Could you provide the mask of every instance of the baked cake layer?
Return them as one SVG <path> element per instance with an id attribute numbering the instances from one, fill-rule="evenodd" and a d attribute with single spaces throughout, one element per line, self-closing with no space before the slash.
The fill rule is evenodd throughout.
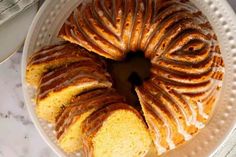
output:
<path id="1" fill-rule="evenodd" d="M 125 102 L 124 97 L 120 96 L 114 89 L 109 89 L 106 88 L 102 89 L 98 89 L 84 93 L 81 94 L 74 98 L 70 104 L 70 106 L 66 107 L 64 110 L 57 119 L 56 124 L 56 129 L 58 141 L 61 148 L 67 152 L 74 152 L 80 150 L 82 147 L 82 142 L 81 137 L 82 133 L 82 129 L 81 127 L 84 120 L 91 114 L 95 111 L 112 104 Z"/>
<path id="2" fill-rule="evenodd" d="M 140 157 L 145 156 L 147 152 L 148 152 L 152 145 L 152 141 L 146 126 L 140 114 L 134 109 L 130 106 L 122 103 L 113 104 L 95 112 L 88 117 L 84 122 L 82 128 L 83 136 L 82 134 L 84 149 L 84 156 L 103 157 Z"/>
<path id="3" fill-rule="evenodd" d="M 112 86 L 110 75 L 106 71 L 101 68 L 101 65 L 92 61 L 83 61 L 66 66 L 60 68 L 44 74 L 41 80 L 40 85 L 38 90 L 37 99 L 36 111 L 39 117 L 44 119 L 50 122 L 55 122 L 55 119 L 61 111 L 64 106 L 67 106 L 72 98 L 81 93 L 92 89 L 110 87 Z"/>

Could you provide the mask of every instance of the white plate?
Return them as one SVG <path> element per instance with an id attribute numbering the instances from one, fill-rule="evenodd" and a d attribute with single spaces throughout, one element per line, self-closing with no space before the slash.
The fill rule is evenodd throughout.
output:
<path id="1" fill-rule="evenodd" d="M 38 4 L 36 3 L 32 6 L 30 7 L 20 13 L 16 16 L 10 19 L 1 25 L 0 26 L 0 63 L 7 59 L 8 58 L 22 46 L 25 39 L 31 23 L 32 23 L 33 19 L 37 12 L 38 8 Z"/>
<path id="2" fill-rule="evenodd" d="M 223 86 L 219 100 L 217 102 L 216 109 L 212 118 L 206 127 L 190 141 L 178 148 L 168 153 L 167 156 L 174 157 L 206 157 L 212 155 L 228 136 L 234 127 L 236 120 L 236 44 L 236 18 L 234 12 L 226 1 L 220 0 L 192 0 L 209 19 L 217 35 L 220 43 L 222 53 L 226 66 L 225 65 L 226 71 Z M 54 133 L 53 132 L 53 127 L 45 122 L 37 118 L 34 109 L 35 104 L 31 100 L 34 94 L 34 92 L 26 85 L 25 78 L 25 70 L 28 57 L 35 51 L 46 45 L 52 44 L 57 42 L 56 36 L 59 30 L 69 13 L 77 6 L 80 0 L 58 0 L 56 1 L 47 1 L 42 7 L 35 18 L 27 37 L 24 48 L 22 67 L 22 81 L 25 100 L 30 114 L 36 127 L 44 139 L 55 152 L 60 156 L 71 156 L 69 157 L 81 156 L 78 154 L 71 154 L 69 155 L 65 153 L 57 146 Z"/>

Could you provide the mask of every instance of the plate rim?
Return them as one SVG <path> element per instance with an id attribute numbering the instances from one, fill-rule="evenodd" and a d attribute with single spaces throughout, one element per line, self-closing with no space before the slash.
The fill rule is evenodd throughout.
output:
<path id="1" fill-rule="evenodd" d="M 63 157 L 67 157 L 62 155 L 64 153 L 59 148 L 54 146 L 54 143 L 53 143 L 45 132 L 41 125 L 40 125 L 38 117 L 34 114 L 33 114 L 34 112 L 32 107 L 31 105 L 33 104 L 28 103 L 27 99 L 29 99 L 27 93 L 26 95 L 27 89 L 25 80 L 26 66 L 26 60 L 27 56 L 26 55 L 28 50 L 26 49 L 28 48 L 30 44 L 30 40 L 33 34 L 33 32 L 36 26 L 37 26 L 37 22 L 41 19 L 40 18 L 44 13 L 44 12 L 49 4 L 52 2 L 48 0 L 46 0 L 42 5 L 36 14 L 31 24 L 25 40 L 22 57 L 21 64 L 21 80 L 23 93 L 24 101 L 26 104 L 27 110 L 37 131 L 38 131 L 40 135 L 44 141 L 58 156 Z"/>

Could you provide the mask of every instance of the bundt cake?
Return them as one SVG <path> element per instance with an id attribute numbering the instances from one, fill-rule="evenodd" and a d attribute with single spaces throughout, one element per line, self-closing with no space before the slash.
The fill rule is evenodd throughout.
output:
<path id="1" fill-rule="evenodd" d="M 60 29 L 58 36 L 72 44 L 53 46 L 42 50 L 31 57 L 28 64 L 26 78 L 29 83 L 38 87 L 36 111 L 38 116 L 50 122 L 56 122 L 56 129 L 59 146 L 67 152 L 75 152 L 83 147 L 84 155 L 90 157 L 144 157 L 148 151 L 155 152 L 160 155 L 178 146 L 191 138 L 202 128 L 206 125 L 212 113 L 221 87 L 224 74 L 224 65 L 216 35 L 206 17 L 188 0 L 84 0 L 74 10 Z M 128 54 L 136 54 L 140 51 L 149 62 L 149 73 L 143 70 L 139 73 L 149 74 L 130 86 L 127 79 L 136 80 L 137 70 L 144 67 L 132 63 L 130 70 L 123 66 L 112 68 L 114 73 L 110 72 L 112 76 L 108 74 L 106 64 L 115 62 L 126 61 Z M 116 93 L 123 95 L 131 95 L 130 101 L 126 101 Z M 139 106 L 135 108 L 131 107 L 133 102 L 138 102 Z M 131 76 L 124 74 L 133 70 L 137 67 Z M 116 76 L 121 84 L 112 81 Z M 105 62 L 99 56 L 106 58 Z M 133 89 L 132 94 L 128 90 Z"/>
<path id="2" fill-rule="evenodd" d="M 207 19 L 192 3 L 187 0 L 137 0 L 133 1 L 129 0 L 114 1 L 110 0 L 89 0 L 83 2 L 76 8 L 62 27 L 59 33 L 59 37 L 71 42 L 77 44 L 106 58 L 117 60 L 123 60 L 126 56 L 128 52 L 140 50 L 144 53 L 146 58 L 150 59 L 151 64 L 151 74 L 149 80 L 144 82 L 142 86 L 136 87 L 136 91 L 138 95 L 147 124 L 159 154 L 174 148 L 178 145 L 191 138 L 199 129 L 204 127 L 213 109 L 215 100 L 223 78 L 224 68 L 224 64 L 221 57 L 217 39 L 211 26 Z"/>
<path id="3" fill-rule="evenodd" d="M 98 88 L 107 87 L 112 87 L 111 79 L 109 75 L 102 67 L 99 63 L 94 61 L 86 60 L 87 61 L 82 61 L 68 65 L 49 72 L 44 74 L 41 79 L 39 89 L 38 87 L 37 100 L 36 111 L 38 116 L 50 122 L 55 122 L 55 119 L 61 111 L 63 107 L 67 105 L 73 97 L 85 91 Z"/>
<path id="4" fill-rule="evenodd" d="M 64 43 L 64 44 L 49 46 L 40 50 L 32 55 L 29 60 L 28 63 L 26 74 L 26 79 L 28 83 L 36 87 L 38 87 L 40 80 L 41 76 L 46 72 L 50 70 L 61 66 L 64 65 L 83 60 L 92 60 L 100 62 L 102 62 L 102 60 L 97 57 L 89 52 L 83 48 L 69 43 Z"/>
<path id="5" fill-rule="evenodd" d="M 82 133 L 82 129 L 81 127 L 83 122 L 90 114 L 99 109 L 114 103 L 120 103 L 125 102 L 124 97 L 120 96 L 114 89 L 109 89 L 103 88 L 105 89 L 97 89 L 89 92 L 83 93 L 72 100 L 71 104 L 67 107 L 64 110 L 59 116 L 57 119 L 56 124 L 56 129 L 55 127 L 57 134 L 58 142 L 61 148 L 67 152 L 74 152 L 80 150 L 82 147 L 82 142 L 81 137 Z"/>
<path id="6" fill-rule="evenodd" d="M 91 114 L 84 122 L 82 126 L 82 134 L 83 132 L 82 138 L 84 146 L 84 156 L 92 157 L 143 157 L 148 152 L 152 145 L 152 141 L 146 126 L 140 114 L 134 109 L 130 106 L 122 103 L 116 103 L 118 104 L 113 104 L 106 107 L 100 110 L 98 110 Z"/>

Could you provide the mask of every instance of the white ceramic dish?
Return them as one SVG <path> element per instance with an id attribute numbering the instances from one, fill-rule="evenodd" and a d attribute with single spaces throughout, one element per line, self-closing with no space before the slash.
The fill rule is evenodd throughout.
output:
<path id="1" fill-rule="evenodd" d="M 33 19 L 37 12 L 38 8 L 38 4 L 36 3 L 32 6 L 23 11 L 18 15 L 10 19 L 4 23 L 0 26 L 0 63 L 7 59 L 23 45 L 25 39 L 31 23 L 32 23 Z"/>
<path id="2" fill-rule="evenodd" d="M 218 0 L 191 0 L 209 19 L 218 37 L 220 44 L 222 53 L 225 63 L 226 72 L 224 77 L 223 86 L 219 100 L 217 102 L 214 114 L 207 126 L 203 129 L 190 141 L 165 155 L 171 157 L 206 157 L 212 155 L 216 150 L 230 134 L 236 122 L 236 44 L 236 18 L 234 12 L 226 1 Z M 35 18 L 29 32 L 25 43 L 22 61 L 22 79 L 25 101 L 32 119 L 39 132 L 52 149 L 60 156 L 67 157 L 73 157 L 80 156 L 80 153 L 74 154 L 66 154 L 57 146 L 55 136 L 53 132 L 53 126 L 40 119 L 37 118 L 34 109 L 35 104 L 31 101 L 34 95 L 34 91 L 27 86 L 25 80 L 25 72 L 27 60 L 30 54 L 44 46 L 58 42 L 57 34 L 61 26 L 69 14 L 80 2 L 80 0 L 63 0 L 51 1 L 47 0 L 42 7 Z"/>

